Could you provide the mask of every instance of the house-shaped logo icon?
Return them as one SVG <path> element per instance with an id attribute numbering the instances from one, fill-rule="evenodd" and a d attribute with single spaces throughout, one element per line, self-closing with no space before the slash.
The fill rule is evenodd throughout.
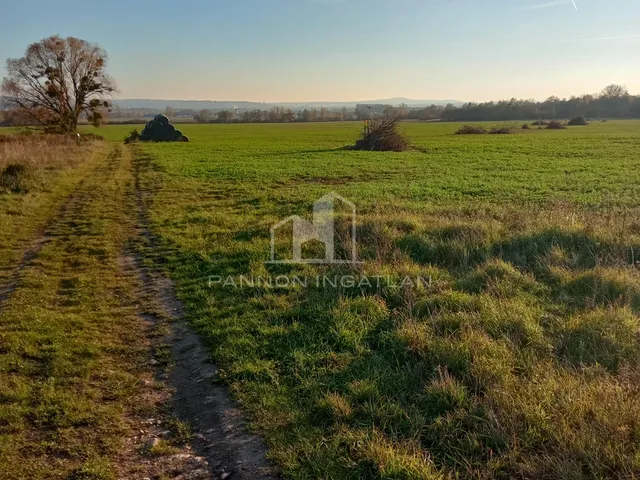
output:
<path id="1" fill-rule="evenodd" d="M 313 210 L 313 222 L 311 223 L 296 215 L 286 218 L 271 228 L 271 260 L 266 263 L 283 264 L 299 263 L 308 264 L 358 264 L 356 245 L 356 205 L 333 192 L 324 196 L 315 202 Z M 351 234 L 350 245 L 350 259 L 336 259 L 335 250 L 336 245 L 335 238 L 335 207 L 337 201 L 342 202 L 350 211 Z M 292 246 L 292 259 L 276 260 L 275 247 L 276 232 L 291 222 L 293 231 Z M 323 244 L 325 248 L 325 258 L 302 259 L 302 249 L 304 244 L 315 240 Z"/>

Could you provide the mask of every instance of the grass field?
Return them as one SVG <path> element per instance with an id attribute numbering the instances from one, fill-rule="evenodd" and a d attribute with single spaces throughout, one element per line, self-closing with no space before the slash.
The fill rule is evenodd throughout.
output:
<path id="1" fill-rule="evenodd" d="M 270 455 L 290 478 L 632 478 L 640 475 L 639 325 L 640 281 L 635 263 L 640 257 L 640 122 L 610 122 L 558 131 L 533 130 L 498 136 L 455 136 L 455 124 L 403 124 L 416 149 L 405 153 L 374 153 L 343 150 L 359 135 L 358 123 L 291 125 L 186 125 L 180 128 L 193 140 L 188 144 L 137 145 L 133 147 L 145 188 L 153 191 L 150 213 L 153 230 L 162 242 L 164 267 L 176 281 L 192 323 L 206 339 L 231 388 L 270 447 Z M 358 204 L 358 252 L 363 264 L 355 267 L 268 265 L 270 226 L 293 213 L 309 218 L 313 201 L 332 190 Z M 335 275 L 391 275 L 381 286 L 354 288 L 235 288 L 207 284 L 208 276 Z M 414 274 L 432 279 L 428 287 L 398 287 L 392 280 Z M 122 139 L 131 126 L 105 128 L 108 138 Z"/>
<path id="2" fill-rule="evenodd" d="M 0 466 L 8 470 L 21 459 L 43 479 L 48 453 L 81 478 L 114 478 L 109 467 L 131 396 L 122 390 L 136 374 L 123 365 L 115 401 L 94 412 L 88 407 L 111 392 L 109 371 L 141 353 L 119 337 L 136 334 L 131 295 L 134 282 L 117 269 L 117 252 L 132 230 L 133 190 L 140 190 L 157 250 L 148 258 L 173 278 L 191 323 L 206 341 L 224 379 L 269 447 L 269 455 L 287 479 L 587 478 L 640 478 L 640 143 L 640 121 L 610 122 L 558 131 L 532 130 L 506 135 L 458 136 L 456 124 L 403 123 L 415 148 L 405 153 L 356 152 L 342 148 L 354 142 L 361 127 L 358 123 L 270 125 L 181 125 L 192 143 L 113 145 L 113 174 L 94 157 L 75 174 L 63 174 L 46 188 L 22 196 L 0 195 L 0 219 L 21 237 L 0 236 L 11 253 L 0 257 L 3 269 L 16 262 L 20 243 L 43 224 L 47 199 L 60 199 L 78 183 L 87 208 L 69 210 L 55 225 L 61 232 L 41 254 L 3 310 L 0 415 Z M 359 265 L 269 265 L 270 227 L 291 214 L 310 219 L 314 201 L 332 191 L 356 203 Z M 241 288 L 208 281 L 212 278 L 295 276 L 310 278 L 352 276 L 357 283 L 277 287 L 261 284 Z M 120 144 L 133 126 L 108 126 L 97 132 Z M 94 342 L 103 317 L 112 327 L 101 342 Z M 424 284 L 401 284 L 405 277 L 428 279 Z M 102 432 L 109 444 L 96 446 L 95 432 Z M 54 329 L 39 321 L 46 313 L 54 320 Z M 65 329 L 78 329 L 74 340 L 60 334 Z M 350 239 L 340 223 L 339 245 Z M 79 385 L 76 395 L 64 396 L 67 386 Z M 74 355 L 87 355 L 86 365 L 74 363 Z M 383 279 L 374 285 L 360 282 L 364 277 Z M 87 443 L 76 441 L 86 431 Z M 36 395 L 45 385 L 47 396 Z"/>

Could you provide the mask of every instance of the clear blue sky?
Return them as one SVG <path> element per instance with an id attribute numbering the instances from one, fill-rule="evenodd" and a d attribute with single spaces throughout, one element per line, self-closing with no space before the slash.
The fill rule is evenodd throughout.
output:
<path id="1" fill-rule="evenodd" d="M 183 2 L 160 0 L 66 0 L 58 2 L 38 0 L 18 0 L 4 3 L 0 20 L 0 76 L 4 75 L 4 58 L 21 56 L 29 43 L 54 34 L 74 36 L 99 43 L 109 52 L 109 70 L 119 85 L 119 98 L 150 98 L 271 101 L 319 101 L 366 100 L 393 97 L 479 101 L 513 97 L 542 99 L 552 95 L 564 96 L 595 92 L 611 83 L 626 84 L 632 93 L 640 93 L 640 0 L 576 0 L 577 11 L 571 0 L 188 0 Z"/>

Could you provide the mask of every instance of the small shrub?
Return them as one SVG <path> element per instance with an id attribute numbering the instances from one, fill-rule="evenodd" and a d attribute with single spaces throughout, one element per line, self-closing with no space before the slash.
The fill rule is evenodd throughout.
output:
<path id="1" fill-rule="evenodd" d="M 478 125 L 462 125 L 456 132 L 456 134 L 461 135 L 487 134 L 487 130 L 482 126 Z"/>
<path id="2" fill-rule="evenodd" d="M 523 131 L 524 130 L 530 129 L 529 125 L 527 124 L 523 124 L 522 127 Z"/>
<path id="3" fill-rule="evenodd" d="M 124 140 L 125 144 L 128 144 L 133 143 L 139 141 L 140 137 L 140 134 L 137 129 L 133 129 L 130 133 Z"/>
<path id="4" fill-rule="evenodd" d="M 15 193 L 27 193 L 29 189 L 28 186 L 30 176 L 28 170 L 24 165 L 12 163 L 6 166 L 0 173 L 0 189 Z"/>
<path id="5" fill-rule="evenodd" d="M 548 123 L 546 128 L 548 129 L 555 130 L 559 130 L 566 129 L 566 125 L 563 124 L 559 121 L 555 121 L 555 120 Z"/>
<path id="6" fill-rule="evenodd" d="M 488 133 L 491 134 L 508 134 L 512 133 L 515 128 L 512 124 L 506 123 L 502 123 L 504 124 L 496 124 L 492 125 Z"/>
<path id="7" fill-rule="evenodd" d="M 589 125 L 589 123 L 585 117 L 579 116 L 580 117 L 575 117 L 571 119 L 568 123 L 569 126 L 584 126 Z"/>
<path id="8" fill-rule="evenodd" d="M 388 117 L 372 120 L 369 124 L 368 129 L 363 136 L 363 138 L 357 141 L 355 148 L 359 150 L 382 151 L 392 151 L 399 152 L 407 150 L 410 146 L 409 142 L 404 133 L 399 130 L 399 119 Z"/>

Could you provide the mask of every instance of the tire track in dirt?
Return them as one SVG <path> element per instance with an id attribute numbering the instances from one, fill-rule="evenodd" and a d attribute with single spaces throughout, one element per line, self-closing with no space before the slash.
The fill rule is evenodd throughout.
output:
<path id="1" fill-rule="evenodd" d="M 167 382 L 174 391 L 173 408 L 178 417 L 190 424 L 195 432 L 192 446 L 196 454 L 207 459 L 212 477 L 218 479 L 274 480 L 279 478 L 273 467 L 266 459 L 267 451 L 260 438 L 248 431 L 243 413 L 235 406 L 228 389 L 219 378 L 217 365 L 212 361 L 206 347 L 198 335 L 185 322 L 184 307 L 175 294 L 174 286 L 171 280 L 145 267 L 141 253 L 136 253 L 133 258 L 146 293 L 152 295 L 159 303 L 165 315 L 171 319 L 170 332 L 162 341 L 170 346 L 174 364 L 168 375 Z M 139 157 L 134 160 L 134 170 L 139 234 L 150 249 L 158 248 L 159 243 L 151 233 L 145 206 L 151 192 L 143 190 L 140 179 L 143 162 L 149 162 L 149 158 Z M 161 319 L 147 313 L 144 319 L 157 324 Z"/>
<path id="2" fill-rule="evenodd" d="M 68 196 L 56 213 L 49 219 L 45 225 L 28 244 L 24 251 L 21 259 L 16 266 L 11 269 L 11 273 L 7 282 L 4 286 L 0 286 L 0 313 L 2 310 L 3 306 L 15 290 L 19 287 L 23 271 L 30 266 L 37 257 L 41 250 L 58 235 L 53 231 L 56 225 L 66 217 L 75 204 L 85 201 L 87 195 L 83 190 L 85 183 L 84 177 L 78 183 L 73 190 Z M 95 175 L 109 166 L 99 165 L 89 171 L 85 176 Z M 113 169 L 113 160 L 110 165 Z"/>

